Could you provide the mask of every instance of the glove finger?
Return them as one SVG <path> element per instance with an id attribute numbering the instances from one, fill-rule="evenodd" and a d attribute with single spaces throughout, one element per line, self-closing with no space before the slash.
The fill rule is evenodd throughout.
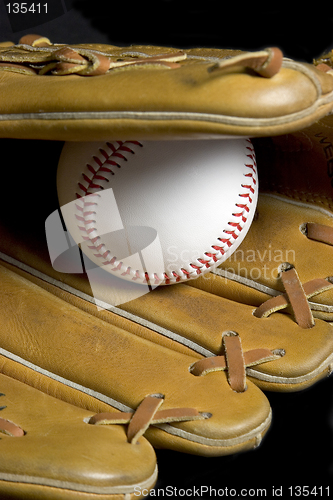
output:
<path id="1" fill-rule="evenodd" d="M 61 498 L 70 500 L 80 498 L 108 500 L 123 498 L 136 498 L 142 490 L 150 491 L 156 483 L 157 475 L 156 457 L 152 447 L 144 438 L 140 439 L 137 446 L 128 443 L 124 426 L 99 427 L 88 425 L 87 421 L 93 413 L 79 408 L 51 396 L 1 373 L 0 378 L 1 395 L 0 444 L 2 460 L 0 470 L 0 498 L 51 499 Z"/>

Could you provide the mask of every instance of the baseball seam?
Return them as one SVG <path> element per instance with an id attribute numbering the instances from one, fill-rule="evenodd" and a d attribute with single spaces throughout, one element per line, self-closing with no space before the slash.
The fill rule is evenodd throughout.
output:
<path id="1" fill-rule="evenodd" d="M 164 271 L 162 280 L 155 272 L 148 276 L 125 266 L 116 256 L 111 256 L 109 251 L 98 234 L 94 218 L 99 196 L 98 192 L 104 189 L 101 183 L 110 181 L 109 176 L 116 175 L 116 171 L 124 166 L 124 162 L 128 161 L 128 157 L 135 154 L 134 146 L 143 147 L 139 141 L 122 141 L 106 142 L 104 147 L 98 149 L 100 156 L 94 155 L 91 162 L 86 164 L 86 172 L 81 172 L 81 177 L 77 184 L 76 197 L 78 201 L 76 205 L 77 212 L 75 215 L 83 240 L 92 243 L 87 247 L 94 252 L 95 257 L 101 259 L 101 265 L 113 265 L 112 272 L 123 276 L 132 274 L 132 280 L 155 285 L 182 282 L 199 276 L 204 268 L 209 269 L 218 264 L 225 254 L 233 245 L 240 235 L 247 220 L 256 190 L 256 161 L 252 142 L 246 138 L 248 152 L 244 166 L 249 170 L 244 174 L 245 180 L 241 185 L 243 191 L 237 195 L 242 199 L 242 203 L 235 203 L 235 211 L 232 215 L 234 220 L 228 222 L 228 226 L 220 232 L 224 235 L 216 239 L 221 243 L 212 245 L 203 254 L 208 258 L 199 258 L 187 265 L 194 271 L 182 268 L 168 273 Z M 83 197 L 83 203 L 78 203 Z"/>

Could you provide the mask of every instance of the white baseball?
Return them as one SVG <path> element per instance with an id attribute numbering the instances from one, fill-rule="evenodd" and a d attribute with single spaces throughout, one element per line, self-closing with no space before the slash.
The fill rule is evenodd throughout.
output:
<path id="1" fill-rule="evenodd" d="M 81 244 L 83 252 L 93 263 L 122 278 L 140 283 L 161 285 L 187 281 L 210 271 L 229 257 L 240 245 L 251 225 L 257 203 L 258 183 L 254 148 L 250 140 L 237 138 L 228 140 L 149 141 L 141 143 L 136 141 L 90 142 L 71 142 L 65 143 L 59 162 L 57 177 L 58 196 L 67 229 L 77 244 Z"/>

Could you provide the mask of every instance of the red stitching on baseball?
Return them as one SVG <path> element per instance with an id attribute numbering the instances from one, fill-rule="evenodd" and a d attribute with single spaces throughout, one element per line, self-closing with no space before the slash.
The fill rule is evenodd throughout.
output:
<path id="1" fill-rule="evenodd" d="M 242 209 L 248 212 L 250 211 L 250 209 L 248 205 L 242 204 L 236 204 L 237 207 Z"/>
<path id="2" fill-rule="evenodd" d="M 232 242 L 230 241 L 230 237 L 229 239 L 225 238 L 224 239 L 220 238 L 218 238 L 218 240 L 225 244 L 230 248 L 232 246 Z M 214 248 L 216 248 L 215 246 Z"/>
<path id="3" fill-rule="evenodd" d="M 90 172 L 92 172 L 92 173 L 94 176 L 96 172 L 93 167 L 89 164 L 87 164 L 87 167 Z"/>
<path id="4" fill-rule="evenodd" d="M 87 235 L 82 238 L 90 241 L 94 244 L 90 249 L 97 252 L 95 256 L 104 260 L 103 265 L 114 265 L 117 260 L 116 255 L 109 260 L 110 252 L 105 247 L 99 236 L 91 238 L 89 235 L 94 232 L 96 228 L 87 228 L 87 225 L 96 222 L 89 217 L 97 213 L 85 209 L 89 207 L 97 206 L 98 202 L 90 198 L 99 195 L 91 190 L 102 190 L 104 187 L 94 181 L 110 181 L 102 172 L 112 176 L 116 174 L 108 165 L 118 169 L 122 167 L 117 159 L 128 161 L 125 154 L 136 154 L 129 145 L 143 146 L 139 141 L 115 141 L 115 143 L 106 142 L 106 146 L 110 149 L 111 155 L 104 148 L 98 149 L 104 159 L 103 161 L 96 156 L 92 156 L 97 168 L 90 164 L 85 165 L 92 176 L 82 173 L 82 177 L 87 186 L 78 181 L 78 191 L 75 196 L 79 199 L 89 195 L 89 200 L 85 199 L 84 208 L 76 205 L 77 209 L 83 215 L 76 215 L 77 220 L 85 225 L 78 228 Z M 253 145 L 249 139 L 246 141 L 250 144 L 245 148 L 251 152 L 245 156 L 252 161 L 244 165 L 251 171 L 243 175 L 247 178 L 248 183 L 240 184 L 247 193 L 239 193 L 239 197 L 244 198 L 244 203 L 234 204 L 240 211 L 233 213 L 233 217 L 238 218 L 240 222 L 228 222 L 229 228 L 222 231 L 228 237 L 216 239 L 223 245 L 212 245 L 211 247 L 216 253 L 208 251 L 203 254 L 208 256 L 208 260 L 200 258 L 196 259 L 200 266 L 194 263 L 189 264 L 200 276 L 202 267 L 208 268 L 219 260 L 238 238 L 247 220 L 247 215 L 250 211 L 250 206 L 253 201 L 252 195 L 255 194 L 256 183 L 256 162 Z M 191 273 L 184 269 L 180 269 L 184 276 L 183 279 L 177 272 L 173 271 L 169 275 L 165 272 L 163 273 L 165 285 L 175 281 L 177 282 L 191 278 Z M 123 276 L 133 273 L 132 281 L 141 280 L 140 272 L 127 267 L 122 273 Z M 148 283 L 152 281 L 146 271 L 141 283 Z M 119 262 L 111 271 L 122 271 L 123 262 Z M 154 273 L 155 285 L 163 281 Z"/>
<path id="5" fill-rule="evenodd" d="M 223 256 L 225 252 L 224 248 L 216 245 L 213 245 L 212 248 L 216 250 L 216 251 L 221 253 Z M 218 239 L 221 241 L 223 241 L 220 238 Z M 225 242 L 229 240 L 224 240 Z M 216 260 L 218 260 L 217 257 Z M 216 257 L 216 254 L 215 255 Z"/>

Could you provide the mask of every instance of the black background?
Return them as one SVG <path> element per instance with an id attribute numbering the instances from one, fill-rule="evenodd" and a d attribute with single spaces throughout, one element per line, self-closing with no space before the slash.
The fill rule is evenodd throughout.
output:
<path id="1" fill-rule="evenodd" d="M 96 42 L 118 45 L 149 44 L 172 46 L 182 48 L 200 46 L 257 50 L 270 46 L 278 46 L 284 51 L 285 56 L 309 62 L 333 46 L 333 8 L 329 12 L 320 3 L 306 7 L 297 1 L 298 8 L 279 2 L 278 7 L 265 4 L 261 9 L 233 2 L 228 3 L 211 1 L 191 2 L 169 0 L 150 2 L 124 2 L 91 0 L 48 0 L 49 9 L 46 17 L 33 14 L 8 15 L 7 0 L 0 0 L 0 41 L 11 41 L 17 43 L 23 34 L 34 33 L 46 36 L 54 43 L 73 43 Z M 170 487 L 182 489 L 189 488 L 211 487 L 217 490 L 222 488 L 253 489 L 246 498 L 261 498 L 254 490 L 267 487 L 267 498 L 271 498 L 272 489 L 283 487 L 283 498 L 290 498 L 288 486 L 330 487 L 333 495 L 333 376 L 302 392 L 287 394 L 267 393 L 273 410 L 273 420 L 271 428 L 258 449 L 240 455 L 215 458 L 196 457 L 166 450 L 157 450 L 159 477 L 156 488 L 163 489 L 166 495 Z M 316 498 L 327 498 L 326 492 L 321 496 L 318 488 Z M 214 498 L 213 493 L 200 498 Z"/>
<path id="2" fill-rule="evenodd" d="M 42 7 L 42 13 L 9 14 L 7 4 L 14 4 L 16 0 L 0 0 L 0 33 L 1 41 L 17 41 L 23 35 L 32 32 L 47 36 L 55 43 L 74 43 L 93 42 L 108 43 L 118 45 L 143 44 L 168 45 L 184 48 L 188 47 L 201 46 L 255 50 L 270 46 L 279 46 L 286 56 L 309 62 L 333 44 L 333 8 L 329 9 L 325 3 L 319 2 L 315 7 L 311 5 L 307 7 L 299 3 L 283 2 L 266 3 L 259 7 L 254 8 L 251 4 L 210 0 L 192 1 L 162 0 L 134 2 L 121 2 L 117 0 L 104 1 L 98 0 L 44 0 L 33 3 L 48 4 L 48 12 L 46 16 Z M 34 2 L 28 0 L 28 6 Z"/>

